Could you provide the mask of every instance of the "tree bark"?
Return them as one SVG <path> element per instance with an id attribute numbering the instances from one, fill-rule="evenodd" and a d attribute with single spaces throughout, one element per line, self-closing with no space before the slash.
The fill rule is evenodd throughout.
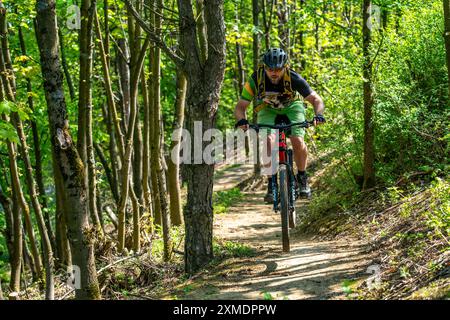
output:
<path id="1" fill-rule="evenodd" d="M 53 174 L 55 189 L 55 195 L 56 209 L 55 214 L 57 253 L 57 258 L 58 268 L 67 267 L 72 265 L 72 258 L 69 241 L 67 237 L 67 222 L 65 204 L 66 206 L 67 202 L 65 195 L 64 184 L 60 170 L 57 164 L 56 156 L 52 149 L 52 160 Z"/>
<path id="2" fill-rule="evenodd" d="M 152 159 L 152 164 L 154 164 L 154 170 L 152 170 L 152 175 L 154 174 L 156 179 L 158 195 L 160 206 L 160 211 L 163 235 L 164 251 L 164 260 L 169 261 L 172 250 L 172 243 L 170 235 L 170 214 L 169 210 L 167 192 L 165 172 L 164 173 L 162 162 L 162 146 L 161 142 L 164 137 L 164 132 L 162 127 L 161 106 L 160 95 L 161 97 L 160 86 L 161 70 L 160 66 L 161 56 L 161 49 L 157 47 L 154 49 L 153 70 L 153 75 L 154 79 L 153 84 L 153 127 L 154 133 L 152 146 L 153 150 Z M 161 34 L 160 30 L 162 25 L 162 18 L 161 20 L 163 1 L 161 0 L 157 0 L 155 11 L 155 28 L 157 35 Z M 206 58 L 207 54 L 205 51 L 204 55 Z"/>
<path id="3" fill-rule="evenodd" d="M 182 219 L 181 194 L 180 186 L 179 175 L 180 150 L 181 130 L 183 125 L 184 119 L 185 101 L 187 85 L 186 78 L 181 71 L 177 71 L 177 95 L 175 105 L 175 115 L 172 128 L 172 132 L 177 132 L 176 136 L 172 140 L 169 149 L 172 156 L 167 162 L 168 166 L 168 183 L 170 199 L 170 214 L 172 225 L 182 225 Z"/>
<path id="4" fill-rule="evenodd" d="M 74 101 L 76 98 L 75 94 L 75 90 L 72 79 L 67 62 L 66 56 L 65 54 L 64 37 L 62 33 L 61 28 L 58 29 L 58 34 L 60 42 L 60 48 L 62 65 L 64 73 L 65 78 L 69 89 L 69 94 L 71 101 Z M 37 27 L 34 28 L 37 30 Z"/>
<path id="5" fill-rule="evenodd" d="M 41 68 L 44 81 L 44 87 L 49 119 L 51 141 L 57 164 L 63 178 L 67 203 L 67 221 L 69 238 L 74 264 L 80 268 L 80 278 L 81 286 L 75 290 L 77 299 L 100 299 L 100 293 L 95 266 L 94 251 L 94 240 L 92 236 L 92 229 L 89 225 L 89 214 L 86 191 L 84 165 L 70 134 L 64 93 L 63 88 L 61 67 L 58 49 L 58 41 L 55 4 L 55 0 L 36 0 L 38 44 L 40 55 Z"/>
<path id="6" fill-rule="evenodd" d="M 225 32 L 222 0 L 214 0 L 205 2 L 205 19 L 207 27 L 208 58 L 204 65 L 201 62 L 199 50 L 196 44 L 196 36 L 195 22 L 190 1 L 179 0 L 178 4 L 180 16 L 180 44 L 186 58 L 184 66 L 188 82 L 186 120 L 186 128 L 193 138 L 194 136 L 195 121 L 201 121 L 202 127 L 201 134 L 207 130 L 214 127 L 219 98 L 224 75 L 225 61 Z M 201 151 L 195 147 L 195 139 L 191 139 L 191 150 L 195 151 L 191 159 L 192 163 L 186 166 L 187 183 L 188 187 L 187 203 L 184 209 L 185 229 L 185 271 L 189 274 L 196 272 L 213 258 L 212 241 L 212 224 L 213 220 L 212 203 L 212 197 L 214 165 L 206 163 L 199 157 L 206 146 L 206 142 L 201 142 Z"/>
<path id="7" fill-rule="evenodd" d="M 56 250 L 56 246 L 55 237 L 52 229 L 47 202 L 44 183 L 43 180 L 42 157 L 38 127 L 36 121 L 30 120 L 32 130 L 33 140 L 33 146 L 35 158 L 35 168 L 36 180 L 38 188 L 38 192 L 40 196 L 40 201 L 44 212 L 45 224 L 51 243 L 53 252 L 57 251 Z M 32 94 L 31 96 L 32 90 L 31 79 L 27 77 L 26 79 L 27 83 L 27 92 L 29 93 L 27 101 L 29 107 L 32 112 L 34 112 L 34 104 Z M 18 31 L 21 50 L 22 55 L 27 56 L 27 52 L 22 30 L 22 29 L 19 25 Z M 23 65 L 26 66 L 26 61 Z"/>
<path id="8" fill-rule="evenodd" d="M 444 29 L 445 27 L 444 35 L 446 51 L 446 57 L 448 74 L 449 94 L 450 97 L 450 0 L 443 0 L 444 10 Z"/>
<path id="9" fill-rule="evenodd" d="M 372 113 L 373 103 L 372 72 L 372 64 L 370 51 L 371 39 L 371 31 L 368 24 L 371 18 L 371 0 L 364 0 L 363 13 L 363 45 L 364 65 L 363 74 L 364 82 L 363 86 L 364 96 L 364 177 L 363 190 L 371 188 L 375 185 L 374 151 L 374 138 L 373 117 Z"/>
<path id="10" fill-rule="evenodd" d="M 5 240 L 8 252 L 9 261 L 11 265 L 14 252 L 14 240 L 13 223 L 14 219 L 13 215 L 11 199 L 6 195 L 5 195 L 0 185 L 0 204 L 2 207 L 5 218 L 5 228 L 2 232 L 3 236 Z"/>
<path id="11" fill-rule="evenodd" d="M 278 19 L 278 26 L 280 38 L 280 46 L 285 52 L 289 53 L 290 51 L 290 34 L 288 24 L 287 26 L 289 19 L 289 7 L 287 1 L 288 0 L 281 0 L 278 4 L 278 13 L 277 11 Z"/>
<path id="12" fill-rule="evenodd" d="M 96 201 L 96 182 L 95 163 L 92 133 L 92 98 L 91 85 L 92 63 L 92 36 L 94 20 L 94 15 L 96 11 L 96 0 L 83 0 L 81 4 L 81 27 L 79 39 L 80 47 L 80 64 L 79 87 L 78 118 L 78 135 L 77 148 L 85 168 L 85 181 L 88 191 L 88 202 L 91 219 L 98 232 L 101 232 L 100 225 L 100 221 L 97 210 Z"/>
<path id="13" fill-rule="evenodd" d="M 260 38 L 259 34 L 255 32 L 253 35 L 253 70 L 258 70 L 260 51 Z M 256 30 L 259 28 L 259 0 L 252 0 L 252 6 L 253 24 Z M 255 158 L 256 158 L 256 162 L 254 166 L 254 174 L 257 178 L 261 173 L 261 166 L 259 154 L 259 148 L 255 148 L 256 153 Z M 257 114 L 252 108 L 252 120 L 255 124 L 257 120 Z M 259 146 L 259 140 L 257 135 L 256 138 L 256 145 Z M 247 141 L 249 140 L 247 135 Z"/>

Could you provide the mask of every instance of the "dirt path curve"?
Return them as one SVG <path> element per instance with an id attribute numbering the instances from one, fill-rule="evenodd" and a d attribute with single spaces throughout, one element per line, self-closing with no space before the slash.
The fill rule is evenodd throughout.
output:
<path id="1" fill-rule="evenodd" d="M 281 249 L 281 223 L 279 215 L 274 213 L 269 205 L 262 203 L 264 191 L 244 192 L 244 199 L 228 210 L 226 214 L 215 215 L 214 226 L 214 236 L 221 239 L 241 242 L 255 249 L 255 254 L 250 257 L 234 258 L 228 260 L 216 270 L 204 273 L 199 276 L 203 281 L 191 294 L 187 294 L 185 298 L 200 299 L 261 299 L 269 297 L 276 299 L 341 299 L 345 298 L 342 285 L 345 280 L 368 277 L 365 271 L 368 265 L 367 258 L 363 251 L 363 244 L 355 241 L 343 240 L 322 242 L 305 237 L 293 230 L 291 240 L 291 253 L 283 253 Z M 228 169 L 216 179 L 215 190 L 223 190 L 232 187 L 242 180 L 242 177 L 251 173 L 251 166 L 244 166 Z M 305 203 L 298 201 L 297 212 L 305 209 Z"/>

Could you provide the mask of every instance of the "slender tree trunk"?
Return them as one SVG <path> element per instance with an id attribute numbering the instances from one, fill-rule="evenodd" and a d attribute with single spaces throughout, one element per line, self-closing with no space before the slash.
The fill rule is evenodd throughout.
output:
<path id="1" fill-rule="evenodd" d="M 196 15 L 198 16 L 197 21 L 197 30 L 199 45 L 200 54 L 202 63 L 206 62 L 208 52 L 207 47 L 207 41 L 206 36 L 207 32 L 206 28 L 204 12 L 204 4 L 205 0 L 196 0 Z"/>
<path id="2" fill-rule="evenodd" d="M 444 10 L 444 25 L 445 29 L 444 34 L 445 43 L 446 51 L 446 57 L 448 74 L 449 92 L 449 97 L 450 95 L 450 0 L 443 0 Z"/>
<path id="3" fill-rule="evenodd" d="M 20 181 L 16 158 L 16 144 L 8 140 L 7 145 L 10 163 L 12 185 L 14 195 L 15 193 L 19 207 L 22 211 L 25 218 L 26 227 L 29 238 L 33 256 L 36 264 L 36 272 L 38 279 L 42 279 L 42 268 L 40 260 L 39 252 L 34 234 L 29 208 L 24 196 Z M 10 59 L 4 53 L 5 47 L 8 48 L 7 41 L 6 18 L 6 10 L 4 7 L 2 2 L 0 2 L 0 30 L 2 41 L 1 41 L 0 64 L 1 79 L 0 94 L 0 101 L 4 101 L 6 97 L 10 101 L 14 101 L 14 94 L 9 77 L 13 77 L 5 62 L 5 58 Z M 9 122 L 9 118 L 3 113 L 2 118 L 5 122 Z"/>
<path id="4" fill-rule="evenodd" d="M 258 33 L 253 33 L 253 70 L 258 70 L 260 51 L 260 37 Z M 253 24 L 255 29 L 259 29 L 259 0 L 252 0 L 252 6 Z M 256 162 L 254 166 L 254 174 L 257 178 L 261 173 L 261 166 L 259 154 L 259 148 L 254 148 L 256 152 Z M 257 120 L 257 114 L 252 108 L 252 120 L 255 124 Z M 255 143 L 257 147 L 259 144 L 259 140 L 257 135 Z"/>
<path id="5" fill-rule="evenodd" d="M 130 59 L 130 50 L 125 38 L 118 39 L 118 49 L 121 54 L 117 54 L 117 60 L 119 79 L 119 87 L 121 95 L 122 130 L 125 134 L 128 129 L 128 125 L 130 113 L 130 69 L 129 65 Z M 132 39 L 130 36 L 130 40 Z"/>
<path id="6" fill-rule="evenodd" d="M 14 237 L 13 226 L 14 218 L 12 209 L 11 204 L 11 199 L 3 193 L 1 186 L 0 187 L 0 204 L 3 209 L 5 224 L 5 228 L 2 233 L 6 243 L 8 254 L 10 264 L 12 264 L 12 260 L 14 253 Z"/>
<path id="7" fill-rule="evenodd" d="M 306 53 L 304 34 L 305 36 L 305 31 L 303 31 L 303 27 L 298 33 L 298 38 L 300 53 L 300 58 L 301 70 L 305 70 L 306 66 L 305 51 Z M 302 11 L 305 6 L 306 1 L 305 0 L 301 0 L 300 3 L 300 8 Z M 301 22 L 300 20 L 300 24 L 303 24 L 307 21 L 302 20 Z"/>
<path id="8" fill-rule="evenodd" d="M 372 74 L 372 65 L 370 52 L 371 38 L 371 31 L 368 26 L 368 22 L 371 17 L 371 0 L 364 0 L 363 25 L 363 44 L 364 66 L 363 75 L 364 79 L 364 83 L 363 87 L 364 91 L 364 178 L 363 189 L 367 189 L 372 188 L 375 184 L 374 152 L 374 138 L 373 117 L 372 113 L 373 103 Z"/>
<path id="9" fill-rule="evenodd" d="M 181 131 L 184 120 L 185 101 L 187 85 L 186 77 L 182 73 L 181 71 L 177 71 L 177 96 L 175 104 L 175 115 L 172 130 L 176 136 L 172 136 L 173 139 L 169 148 L 172 159 L 168 159 L 168 183 L 170 199 L 170 214 L 172 225 L 182 225 L 181 194 L 179 176 L 180 149 Z"/>
<path id="10" fill-rule="evenodd" d="M 38 188 L 38 192 L 40 196 L 40 201 L 44 212 L 45 224 L 50 240 L 52 247 L 52 251 L 55 252 L 56 248 L 55 236 L 52 230 L 48 207 L 46 197 L 45 189 L 43 180 L 42 157 L 39 134 L 37 125 L 36 121 L 32 120 L 29 122 L 31 123 L 33 138 L 33 146 L 35 157 L 35 168 L 36 180 Z M 26 46 L 23 35 L 22 29 L 19 25 L 18 32 L 22 55 L 27 56 Z M 30 110 L 34 112 L 34 107 L 33 98 L 30 93 L 27 100 Z M 27 83 L 27 92 L 32 93 L 31 79 L 27 77 L 26 79 Z M 26 61 L 23 65 L 26 66 Z"/>
<path id="11" fill-rule="evenodd" d="M 289 19 L 289 10 L 287 0 L 281 0 L 278 4 L 278 13 L 277 11 L 278 19 L 278 27 L 280 39 L 280 46 L 285 52 L 289 53 L 290 45 L 290 39 L 288 23 Z"/>
<path id="12" fill-rule="evenodd" d="M 172 243 L 170 235 L 170 216 L 167 193 L 166 178 L 162 163 L 162 146 L 161 142 L 164 137 L 164 132 L 162 127 L 161 116 L 160 86 L 161 70 L 160 66 L 161 56 L 161 49 L 156 47 L 154 51 L 154 55 L 153 74 L 154 78 L 153 85 L 153 96 L 154 100 L 153 105 L 153 111 L 154 141 L 154 152 L 152 155 L 152 163 L 154 163 L 154 170 L 152 176 L 154 172 L 157 183 L 157 188 L 159 196 L 161 221 L 162 225 L 164 249 L 164 260 L 169 261 L 172 250 Z M 156 4 L 155 21 L 155 28 L 158 35 L 161 35 L 162 19 L 161 20 L 163 2 L 162 0 L 158 0 Z M 207 53 L 205 52 L 203 57 L 207 57 Z M 202 30 L 206 30 L 205 26 Z"/>
<path id="13" fill-rule="evenodd" d="M 16 292 L 20 291 L 20 284 L 21 266 L 23 245 L 22 236 L 22 229 L 21 212 L 19 208 L 10 208 L 10 200 L 0 191 L 0 201 L 2 205 L 3 209 L 6 214 L 6 219 L 7 225 L 5 239 L 6 239 L 10 255 L 11 272 L 10 279 L 10 290 Z M 12 194 L 15 196 L 15 193 Z"/>
<path id="14" fill-rule="evenodd" d="M 13 121 L 17 130 L 21 144 L 20 145 L 20 152 L 25 164 L 25 172 L 28 189 L 35 214 L 40 236 L 43 246 L 43 257 L 46 274 L 46 299 L 50 300 L 54 300 L 54 279 L 53 275 L 54 269 L 54 264 L 53 253 L 48 233 L 45 224 L 40 204 L 38 200 L 38 194 L 37 192 L 29 155 L 25 136 L 23 129 L 22 123 L 17 112 L 13 116 Z"/>
<path id="15" fill-rule="evenodd" d="M 95 266 L 94 251 L 94 240 L 92 236 L 92 229 L 89 225 L 89 213 L 86 190 L 84 165 L 73 142 L 69 129 L 66 105 L 63 88 L 61 67 L 58 50 L 58 41 L 55 4 L 55 0 L 36 0 L 38 42 L 45 94 L 48 110 L 51 140 L 57 163 L 63 178 L 67 203 L 67 222 L 73 262 L 79 269 L 81 286 L 75 290 L 77 299 L 100 299 L 100 293 Z"/>
<path id="16" fill-rule="evenodd" d="M 8 152 L 9 156 L 11 175 L 12 192 L 16 200 L 17 206 L 13 210 L 13 226 L 14 242 L 13 240 L 14 248 L 14 256 L 12 260 L 11 269 L 11 274 L 10 287 L 11 291 L 17 292 L 20 291 L 21 259 L 22 261 L 22 225 L 21 208 L 19 207 L 19 202 L 23 199 L 19 199 L 21 191 L 17 165 L 15 155 L 15 147 L 13 143 L 9 141 L 7 141 Z M 7 116 L 3 115 L 3 120 L 7 121 L 6 117 Z M 22 204 L 20 206 L 24 206 Z"/>
<path id="17" fill-rule="evenodd" d="M 269 9 L 268 6 L 268 1 L 270 0 L 262 0 L 263 23 L 264 27 L 265 41 L 265 47 L 267 51 L 270 47 L 270 36 L 272 24 L 272 16 L 274 9 L 274 5 L 276 0 L 271 0 L 270 7 Z M 269 12 L 266 11 L 269 10 Z"/>
<path id="18" fill-rule="evenodd" d="M 119 197 L 118 174 L 118 167 L 119 161 L 116 149 L 116 143 L 115 132 L 113 126 L 110 112 L 108 112 L 106 104 L 103 104 L 102 107 L 103 118 L 105 122 L 107 130 L 109 134 L 109 144 L 108 142 L 109 157 L 111 165 L 111 180 L 109 180 L 112 194 L 115 201 L 117 204 L 119 201 Z M 105 156 L 105 164 L 108 165 L 107 161 Z M 102 163 L 103 165 L 103 161 L 101 159 Z"/>
<path id="19" fill-rule="evenodd" d="M 63 34 L 62 33 L 61 28 L 58 29 L 58 34 L 60 41 L 60 48 L 62 65 L 64 73 L 64 76 L 66 80 L 69 89 L 69 93 L 71 101 L 74 101 L 76 98 L 75 94 L 75 90 L 67 61 L 65 53 L 64 38 Z M 37 28 L 35 25 L 35 30 L 37 30 Z"/>
<path id="20" fill-rule="evenodd" d="M 94 15 L 96 11 L 96 0 L 83 0 L 81 4 L 81 27 L 79 40 L 80 44 L 80 70 L 79 83 L 78 124 L 78 135 L 77 148 L 85 167 L 85 181 L 88 191 L 88 201 L 90 214 L 93 224 L 100 233 L 100 221 L 97 210 L 96 201 L 96 183 L 95 162 L 92 135 L 92 101 L 91 84 L 93 44 L 92 43 L 92 36 L 94 20 Z"/>
<path id="21" fill-rule="evenodd" d="M 143 170 L 142 183 L 144 202 L 144 214 L 148 214 L 152 220 L 153 214 L 152 206 L 153 204 L 151 200 L 152 196 L 150 191 L 150 187 L 149 183 L 150 179 L 150 131 L 152 126 L 151 119 L 151 108 L 149 92 L 146 79 L 144 69 L 141 76 L 141 85 L 143 100 L 144 117 L 143 132 Z M 153 225 L 151 222 L 151 229 Z"/>
<path id="22" fill-rule="evenodd" d="M 106 176 L 113 196 L 113 198 L 117 200 L 119 196 L 115 189 L 115 184 L 113 176 L 112 171 L 109 166 L 106 158 L 102 149 L 99 144 L 95 143 L 94 142 L 94 147 L 98 157 L 105 171 Z"/>
<path id="23" fill-rule="evenodd" d="M 129 190 L 130 182 L 130 174 L 131 154 L 133 150 L 132 145 L 135 125 L 135 121 L 137 116 L 137 95 L 139 79 L 145 57 L 145 51 L 147 50 L 149 43 L 149 38 L 147 37 L 140 51 L 133 69 L 132 72 L 132 76 L 130 86 L 130 116 L 128 125 L 128 129 L 126 137 L 126 144 L 121 175 L 122 184 L 121 193 L 121 199 L 118 210 L 119 227 L 118 234 L 119 242 L 118 249 L 121 253 L 125 247 L 125 214 L 128 196 L 129 192 L 132 193 L 132 199 L 134 216 L 133 217 L 134 224 L 133 226 L 135 231 L 133 239 L 133 244 L 134 250 L 138 251 L 135 235 L 136 236 L 139 225 L 137 222 L 136 211 L 138 208 L 136 196 L 134 194 L 134 190 Z"/>
<path id="24" fill-rule="evenodd" d="M 124 144 L 122 130 L 120 125 L 121 121 L 119 115 L 118 115 L 113 93 L 107 56 L 105 49 L 103 45 L 103 41 L 101 33 L 100 25 L 97 13 L 95 13 L 95 28 L 98 40 L 97 42 L 98 44 L 102 66 L 103 75 L 106 94 L 107 99 L 108 111 L 112 119 L 113 125 L 115 132 L 115 137 L 118 143 L 119 155 L 122 162 L 124 153 Z"/>
<path id="25" fill-rule="evenodd" d="M 60 170 L 57 164 L 56 156 L 52 149 L 52 160 L 53 174 L 55 189 L 55 195 L 56 209 L 55 213 L 56 229 L 56 234 L 57 252 L 58 266 L 61 268 L 65 267 L 65 271 L 68 266 L 72 266 L 72 260 L 69 241 L 68 242 L 67 234 L 66 211 L 65 206 L 67 202 L 64 191 L 64 184 L 63 179 L 61 175 Z"/>

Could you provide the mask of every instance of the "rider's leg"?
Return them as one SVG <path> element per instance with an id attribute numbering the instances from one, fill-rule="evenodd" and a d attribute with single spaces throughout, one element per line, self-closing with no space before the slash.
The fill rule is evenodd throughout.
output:
<path id="1" fill-rule="evenodd" d="M 306 172 L 308 151 L 307 147 L 304 141 L 303 137 L 291 136 L 290 140 L 292 144 L 294 152 L 294 158 L 298 169 L 297 180 L 299 185 L 299 189 L 298 189 L 300 196 L 305 197 L 310 197 L 311 193 L 311 190 L 308 183 L 308 178 Z"/>
<path id="2" fill-rule="evenodd" d="M 303 137 L 295 136 L 290 136 L 290 140 L 294 151 L 294 160 L 298 169 L 299 172 L 305 172 L 306 170 L 307 164 L 308 150 L 307 146 L 304 141 Z"/>
<path id="3" fill-rule="evenodd" d="M 263 158 L 262 165 L 262 171 L 263 175 L 267 175 L 268 177 L 267 193 L 264 197 L 264 201 L 269 204 L 273 203 L 272 182 L 272 153 L 273 147 L 275 143 L 275 134 L 268 134 L 266 140 L 266 142 L 262 151 L 264 156 Z"/>
<path id="4" fill-rule="evenodd" d="M 267 134 L 266 143 L 262 143 L 263 149 L 261 153 L 261 157 L 262 175 L 266 175 L 268 178 L 267 194 L 264 197 L 264 201 L 267 203 L 273 203 L 272 184 L 272 159 L 271 155 L 275 145 L 275 130 L 265 129 L 260 131 L 260 133 L 266 132 Z M 272 125 L 275 123 L 275 119 L 277 115 L 277 111 L 267 107 L 259 111 L 257 115 L 257 122 L 260 124 Z M 264 140 L 264 133 L 260 137 Z"/>

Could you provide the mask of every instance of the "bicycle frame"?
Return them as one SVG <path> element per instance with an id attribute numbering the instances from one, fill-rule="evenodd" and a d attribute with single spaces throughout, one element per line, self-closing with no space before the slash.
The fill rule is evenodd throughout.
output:
<path id="1" fill-rule="evenodd" d="M 261 128 L 269 128 L 278 130 L 278 152 L 279 166 L 285 165 L 288 173 L 289 173 L 289 177 L 290 201 L 290 209 L 293 210 L 296 197 L 295 196 L 295 178 L 293 172 L 292 150 L 288 148 L 287 144 L 286 131 L 290 128 L 296 126 L 306 128 L 313 124 L 313 121 L 304 121 L 306 122 L 288 124 L 282 123 L 278 125 L 266 125 L 262 124 L 254 125 L 250 125 L 250 127 L 258 131 Z M 272 175 L 272 189 L 274 202 L 273 203 L 273 207 L 274 211 L 278 211 L 279 204 L 277 178 L 276 173 Z"/>
<path id="2" fill-rule="evenodd" d="M 275 212 L 280 211 L 281 215 L 283 252 L 290 252 L 289 235 L 289 227 L 294 228 L 295 226 L 295 202 L 296 198 L 295 181 L 295 177 L 293 171 L 293 161 L 292 150 L 288 149 L 286 135 L 286 131 L 293 126 L 297 126 L 306 128 L 314 122 L 310 121 L 306 121 L 301 123 L 286 124 L 282 123 L 279 125 L 255 125 L 249 124 L 250 127 L 258 131 L 259 129 L 264 127 L 279 130 L 278 135 L 278 148 L 279 164 L 277 172 L 272 175 L 273 208 Z M 280 185 L 277 184 L 277 173 L 279 173 Z"/>

